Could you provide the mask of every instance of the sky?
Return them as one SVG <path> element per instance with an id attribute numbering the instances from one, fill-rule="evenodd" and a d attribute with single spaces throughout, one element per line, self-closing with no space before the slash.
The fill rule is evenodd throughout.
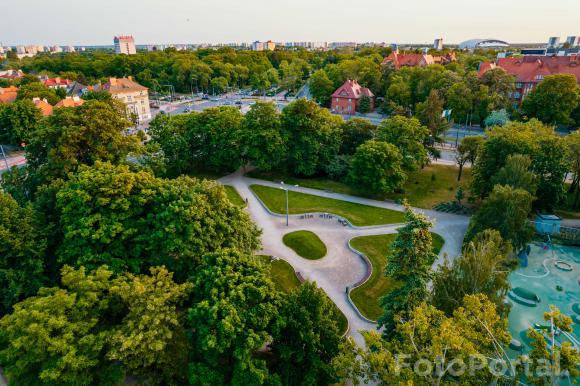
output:
<path id="1" fill-rule="evenodd" d="M 13 15 L 0 15 L 0 42 L 6 45 L 28 44 L 59 45 L 110 45 L 114 35 L 134 35 L 137 44 L 162 43 L 194 43 L 249 42 L 257 40 L 290 41 L 342 41 L 402 43 L 432 43 L 434 38 L 441 37 L 448 43 L 456 43 L 473 38 L 497 38 L 513 43 L 544 42 L 551 36 L 580 35 L 580 0 L 309 0 L 50 0 L 0 0 L 1 11 L 13 8 Z"/>

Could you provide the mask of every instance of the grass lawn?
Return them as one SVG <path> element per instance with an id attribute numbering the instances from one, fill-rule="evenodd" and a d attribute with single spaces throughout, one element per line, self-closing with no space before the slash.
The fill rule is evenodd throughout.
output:
<path id="1" fill-rule="evenodd" d="M 334 181 L 324 177 L 302 178 L 292 177 L 284 173 L 255 171 L 250 172 L 247 176 L 273 181 L 283 181 L 288 184 L 323 190 L 332 190 L 333 192 L 382 200 L 387 199 L 399 199 L 406 198 L 412 206 L 429 209 L 438 203 L 450 201 L 454 199 L 456 189 L 461 185 L 466 193 L 471 180 L 471 168 L 464 168 L 461 182 L 457 182 L 458 168 L 454 166 L 432 164 L 421 170 L 409 174 L 403 189 L 404 193 L 381 194 L 377 195 L 355 189 L 345 183 Z M 435 175 L 435 179 L 433 180 L 431 175 Z"/>
<path id="2" fill-rule="evenodd" d="M 270 269 L 271 278 L 279 291 L 286 293 L 290 293 L 293 289 L 297 288 L 301 284 L 297 277 L 293 268 L 289 263 L 284 260 L 280 259 L 273 261 L 272 262 L 269 256 L 261 255 L 258 257 L 267 265 L 269 265 Z"/>
<path id="3" fill-rule="evenodd" d="M 383 313 L 379 303 L 381 298 L 396 286 L 396 282 L 384 275 L 384 271 L 386 264 L 386 257 L 389 252 L 390 246 L 398 234 L 389 234 L 385 235 L 367 236 L 356 237 L 351 240 L 351 246 L 368 257 L 372 265 L 372 272 L 370 278 L 361 286 L 351 291 L 351 298 L 357 307 L 364 316 L 372 320 L 377 320 Z M 443 238 L 433 232 L 433 249 L 435 253 L 439 253 L 444 243 Z"/>
<path id="4" fill-rule="evenodd" d="M 325 245 L 315 233 L 305 230 L 301 230 L 289 233 L 288 233 L 283 236 L 283 240 L 284 244 L 296 252 L 300 256 L 307 259 L 314 260 L 320 259 L 326 255 L 327 249 Z"/>
<path id="5" fill-rule="evenodd" d="M 245 201 L 242 198 L 236 189 L 232 186 L 228 185 L 224 185 L 224 188 L 228 197 L 228 198 L 234 205 L 242 207 L 246 205 Z"/>
<path id="6" fill-rule="evenodd" d="M 291 191 L 289 193 L 289 208 L 291 214 L 298 214 L 312 212 L 326 212 L 341 216 L 347 219 L 353 224 L 359 226 L 364 226 L 397 223 L 404 222 L 404 214 L 397 211 L 322 197 Z M 285 212 L 285 192 L 280 189 L 258 185 L 249 186 L 272 212 L 283 214 Z"/>
<path id="7" fill-rule="evenodd" d="M 282 259 L 271 261 L 270 256 L 261 255 L 257 257 L 263 262 L 270 267 L 270 275 L 278 290 L 287 294 L 301 285 L 300 281 L 298 279 L 292 266 Z M 348 323 L 346 318 L 336 305 L 331 301 L 339 315 L 338 323 L 339 331 L 343 334 L 345 333 L 348 327 Z"/>

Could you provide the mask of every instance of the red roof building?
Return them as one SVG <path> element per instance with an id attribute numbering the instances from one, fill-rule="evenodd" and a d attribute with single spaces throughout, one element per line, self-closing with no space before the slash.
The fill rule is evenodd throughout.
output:
<path id="1" fill-rule="evenodd" d="M 382 65 L 387 66 L 391 66 L 396 69 L 400 69 L 402 67 L 425 67 L 434 64 L 445 64 L 450 63 L 456 60 L 455 53 L 451 52 L 443 56 L 433 56 L 429 54 L 416 54 L 414 53 L 402 54 L 395 51 L 383 60 Z"/>
<path id="2" fill-rule="evenodd" d="M 18 88 L 14 86 L 9 86 L 11 87 L 4 88 L 0 88 L 0 104 L 4 103 L 6 104 L 11 103 L 15 101 L 17 97 Z"/>
<path id="3" fill-rule="evenodd" d="M 77 96 L 68 96 L 64 99 L 63 99 L 57 103 L 54 107 L 75 107 L 83 105 L 85 101 Z"/>
<path id="4" fill-rule="evenodd" d="M 357 80 L 353 80 L 349 79 L 331 95 L 331 111 L 336 113 L 352 115 L 356 113 L 360 100 L 364 96 L 370 97 L 371 102 L 371 110 L 374 109 L 374 94 L 369 89 L 358 84 Z"/>
<path id="5" fill-rule="evenodd" d="M 46 99 L 34 98 L 32 100 L 36 107 L 40 109 L 42 113 L 43 116 L 48 116 L 52 115 L 53 111 L 53 106 L 48 103 Z"/>
<path id="6" fill-rule="evenodd" d="M 63 88 L 67 88 L 71 86 L 74 82 L 70 80 L 58 77 L 56 78 L 49 78 L 42 80 L 42 82 L 46 87 L 54 89 Z"/>
<path id="7" fill-rule="evenodd" d="M 495 63 L 484 62 L 480 64 L 478 72 L 479 77 L 483 76 L 486 72 L 499 67 L 515 77 L 515 90 L 512 95 L 513 99 L 519 105 L 525 96 L 536 87 L 536 85 L 542 82 L 545 76 L 560 74 L 570 74 L 575 76 L 578 84 L 580 84 L 580 55 L 572 55 L 570 56 L 530 56 L 501 58 Z"/>

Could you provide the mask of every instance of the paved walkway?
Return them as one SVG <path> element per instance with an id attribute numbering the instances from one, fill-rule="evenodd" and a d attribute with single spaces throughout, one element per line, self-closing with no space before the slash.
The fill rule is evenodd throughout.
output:
<path id="1" fill-rule="evenodd" d="M 348 249 L 347 244 L 350 239 L 357 236 L 395 233 L 400 223 L 376 227 L 351 228 L 343 226 L 335 219 L 322 219 L 316 216 L 311 219 L 300 219 L 298 215 L 290 216 L 289 227 L 285 223 L 285 217 L 276 216 L 269 213 L 251 191 L 249 185 L 256 184 L 275 187 L 281 186 L 272 182 L 246 177 L 239 171 L 218 180 L 222 183 L 234 186 L 243 198 L 248 198 L 248 211 L 253 220 L 262 230 L 262 253 L 279 257 L 287 261 L 306 279 L 314 281 L 323 289 L 345 315 L 349 322 L 350 329 L 349 333 L 359 345 L 364 346 L 364 342 L 359 330 L 376 329 L 376 324 L 370 323 L 361 318 L 348 301 L 345 289 L 360 280 L 366 273 L 366 263 L 357 255 Z M 417 208 L 436 221 L 433 231 L 441 235 L 446 241 L 436 265 L 442 263 L 445 253 L 454 258 L 460 251 L 462 240 L 468 224 L 468 217 L 447 214 Z M 300 229 L 314 231 L 326 245 L 328 250 L 327 256 L 319 260 L 308 260 L 299 256 L 282 242 L 282 236 L 286 233 Z M 298 187 L 290 190 L 342 200 L 402 211 L 404 207 L 391 203 L 306 188 Z"/>

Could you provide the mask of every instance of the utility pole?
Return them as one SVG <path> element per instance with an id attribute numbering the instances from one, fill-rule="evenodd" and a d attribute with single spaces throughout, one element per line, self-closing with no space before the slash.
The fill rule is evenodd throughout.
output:
<path id="1" fill-rule="evenodd" d="M 285 191 L 286 205 L 286 226 L 289 226 L 289 186 L 287 185 L 282 181 L 279 183 L 284 186 L 279 188 Z M 294 187 L 298 187 L 300 185 L 294 185 Z"/>

